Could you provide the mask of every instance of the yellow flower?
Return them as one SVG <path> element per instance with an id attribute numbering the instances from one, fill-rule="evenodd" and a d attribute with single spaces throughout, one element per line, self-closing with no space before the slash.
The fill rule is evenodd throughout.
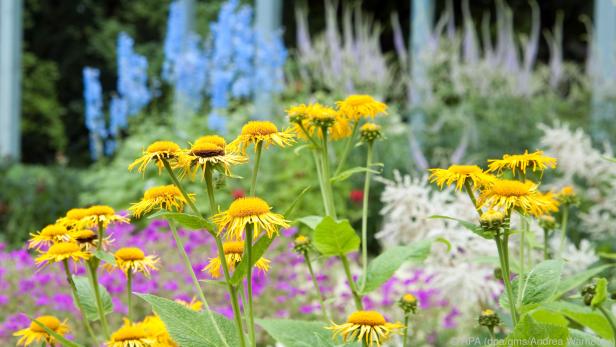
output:
<path id="1" fill-rule="evenodd" d="M 355 340 L 358 342 L 364 341 L 371 347 L 376 344 L 376 346 L 380 346 L 382 342 L 386 341 L 392 333 L 396 333 L 405 326 L 397 322 L 393 323 L 388 323 L 381 314 L 375 311 L 356 311 L 348 317 L 347 322 L 339 325 L 332 322 L 332 326 L 326 327 L 326 329 L 334 331 L 334 338 L 338 335 L 342 336 L 344 342 Z"/>
<path id="2" fill-rule="evenodd" d="M 294 143 L 294 135 L 292 130 L 290 129 L 279 131 L 276 125 L 269 121 L 250 121 L 242 127 L 241 134 L 233 141 L 228 146 L 233 150 L 238 150 L 245 155 L 247 147 L 251 144 L 256 144 L 262 141 L 265 148 L 272 144 L 276 145 L 280 147 L 285 147 Z"/>
<path id="3" fill-rule="evenodd" d="M 515 176 L 516 170 L 518 170 L 525 174 L 527 167 L 532 167 L 532 171 L 543 171 L 547 168 L 555 168 L 557 162 L 556 158 L 545 156 L 543 151 L 537 151 L 529 154 L 527 149 L 524 154 L 518 154 L 512 155 L 506 154 L 500 159 L 492 159 L 488 160 L 489 164 L 488 168 L 488 172 L 500 172 L 505 169 L 510 169 Z"/>
<path id="4" fill-rule="evenodd" d="M 156 341 L 146 333 L 146 331 L 142 323 L 132 323 L 126 319 L 125 319 L 122 327 L 114 332 L 106 344 L 107 347 L 152 347 L 156 346 Z"/>
<path id="5" fill-rule="evenodd" d="M 225 259 L 229 271 L 233 271 L 235 267 L 242 259 L 244 247 L 244 241 L 230 241 L 223 244 Z M 218 278 L 222 275 L 221 268 L 221 262 L 219 257 L 209 258 L 209 264 L 201 271 L 208 271 L 213 278 Z M 254 265 L 263 272 L 268 272 L 270 261 L 262 257 Z"/>
<path id="6" fill-rule="evenodd" d="M 53 243 L 60 242 L 65 242 L 73 240 L 70 233 L 63 225 L 57 224 L 52 224 L 45 227 L 37 234 L 29 234 L 32 236 L 29 242 L 28 248 L 35 248 L 38 250 L 43 246 L 48 246 Z"/>
<path id="7" fill-rule="evenodd" d="M 571 186 L 564 186 L 559 193 L 560 197 L 561 196 L 569 197 L 575 195 L 575 192 L 573 187 Z"/>
<path id="8" fill-rule="evenodd" d="M 319 137 L 322 138 L 322 130 L 317 124 L 331 123 L 328 129 L 328 134 L 332 140 L 339 140 L 351 136 L 352 130 L 349 120 L 341 115 L 341 113 L 331 108 L 317 103 L 307 105 L 303 104 L 294 106 L 287 110 L 288 117 L 293 124 L 295 133 L 302 139 L 306 139 L 306 131 L 311 137 L 316 132 Z"/>
<path id="9" fill-rule="evenodd" d="M 336 102 L 339 111 L 346 117 L 351 120 L 357 121 L 362 118 L 371 117 L 373 118 L 380 113 L 387 114 L 387 105 L 381 102 L 377 101 L 369 95 L 350 95 L 345 100 Z"/>
<path id="10" fill-rule="evenodd" d="M 205 174 L 206 168 L 212 168 L 228 176 L 231 175 L 230 166 L 246 163 L 248 160 L 247 156 L 237 154 L 232 151 L 227 151 L 227 147 L 223 138 L 215 135 L 208 135 L 200 138 L 192 145 L 190 149 L 184 151 L 179 163 L 183 170 L 183 175 L 188 174 L 193 178 L 200 167 Z"/>
<path id="11" fill-rule="evenodd" d="M 525 214 L 529 213 L 535 216 L 539 216 L 553 210 L 554 206 L 549 197 L 539 192 L 536 184 L 530 181 L 522 182 L 514 180 L 497 179 L 486 189 L 481 194 L 478 201 L 478 206 L 488 205 L 489 208 L 502 208 L 507 211 L 511 209 L 516 209 Z"/>
<path id="12" fill-rule="evenodd" d="M 71 236 L 73 240 L 83 247 L 86 251 L 90 251 L 92 249 L 96 248 L 98 244 L 98 236 L 93 230 L 89 229 L 80 229 L 71 231 Z M 108 236 L 103 238 L 103 245 L 105 248 L 114 241 Z"/>
<path id="13" fill-rule="evenodd" d="M 472 182 L 474 188 L 479 188 L 484 186 L 495 179 L 490 175 L 483 172 L 481 168 L 475 165 L 452 165 L 445 169 L 438 168 L 434 169 L 430 169 L 431 174 L 430 177 L 430 182 L 435 183 L 442 189 L 444 185 L 448 186 L 455 182 L 456 184 L 456 190 L 461 190 L 464 186 L 466 182 Z"/>
<path id="14" fill-rule="evenodd" d="M 47 263 L 42 266 L 44 266 L 53 263 L 71 259 L 75 262 L 78 262 L 82 260 L 88 260 L 91 255 L 81 249 L 80 245 L 74 242 L 60 242 L 54 244 L 45 252 L 41 252 L 40 256 L 36 258 L 35 263 L 38 265 L 42 263 Z"/>
<path id="15" fill-rule="evenodd" d="M 135 217 L 139 218 L 144 214 L 148 213 L 154 209 L 158 209 L 182 211 L 187 202 L 179 189 L 174 185 L 167 185 L 163 186 L 153 187 L 145 191 L 143 198 L 139 203 L 133 203 L 129 209 Z M 189 198 L 194 202 L 194 194 L 188 194 Z"/>
<path id="16" fill-rule="evenodd" d="M 32 321 L 29 327 L 18 331 L 13 334 L 13 336 L 21 336 L 16 344 L 19 346 L 29 346 L 33 344 L 39 345 L 44 342 L 47 345 L 54 345 L 56 342 L 54 337 L 48 333 L 40 326 L 36 322 Z M 48 315 L 37 317 L 35 320 L 39 322 L 49 329 L 62 336 L 64 336 L 69 330 L 66 319 L 61 322 L 58 318 Z"/>
<path id="17" fill-rule="evenodd" d="M 147 336 L 155 341 L 154 346 L 157 347 L 178 347 L 177 343 L 172 339 L 168 332 L 166 327 L 163 322 L 159 317 L 155 315 L 146 316 L 141 324 Z"/>
<path id="18" fill-rule="evenodd" d="M 289 225 L 282 215 L 270 212 L 270 206 L 263 200 L 257 197 L 246 197 L 234 200 L 226 211 L 214 215 L 212 219 L 217 226 L 220 234 L 224 230 L 228 239 L 242 240 L 242 234 L 248 224 L 252 224 L 254 231 L 254 238 L 258 237 L 262 231 L 265 231 L 270 238 L 276 233 L 280 227 L 287 228 Z"/>
<path id="19" fill-rule="evenodd" d="M 203 305 L 203 303 L 195 298 L 192 298 L 190 302 L 186 302 L 186 301 L 180 299 L 176 299 L 175 302 L 179 303 L 185 306 L 190 309 L 195 311 L 199 311 L 202 309 Z"/>
<path id="20" fill-rule="evenodd" d="M 152 255 L 146 256 L 140 248 L 134 247 L 125 247 L 117 250 L 114 254 L 116 262 L 116 267 L 126 274 L 130 271 L 133 273 L 141 272 L 147 277 L 149 277 L 151 271 L 157 271 L 156 263 L 158 262 L 158 258 Z M 113 265 L 108 263 L 104 265 L 110 272 L 114 267 Z"/>
<path id="21" fill-rule="evenodd" d="M 371 142 L 382 137 L 380 125 L 373 123 L 365 123 L 360 129 L 360 134 L 362 141 L 367 142 Z"/>
<path id="22" fill-rule="evenodd" d="M 70 230 L 77 226 L 81 219 L 87 216 L 87 209 L 83 208 L 74 208 L 67 211 L 66 216 L 57 220 L 56 223 L 64 226 Z"/>
<path id="23" fill-rule="evenodd" d="M 181 153 L 181 149 L 179 145 L 171 141 L 156 141 L 148 146 L 146 150 L 143 151 L 142 156 L 129 165 L 128 170 L 131 171 L 138 166 L 138 172 L 144 173 L 147 166 L 150 162 L 154 161 L 158 168 L 160 174 L 164 166 L 162 159 L 169 161 L 172 161 L 178 158 Z"/>
<path id="24" fill-rule="evenodd" d="M 129 223 L 129 219 L 120 215 L 116 215 L 114 209 L 109 206 L 103 205 L 95 205 L 87 208 L 85 212 L 86 216 L 81 219 L 78 225 L 83 228 L 96 228 L 101 224 L 105 229 L 111 222 Z"/>

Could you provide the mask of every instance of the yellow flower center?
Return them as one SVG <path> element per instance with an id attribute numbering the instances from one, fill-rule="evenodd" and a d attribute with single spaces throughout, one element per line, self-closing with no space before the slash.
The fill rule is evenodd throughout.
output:
<path id="1" fill-rule="evenodd" d="M 310 112 L 310 116 L 314 119 L 321 120 L 335 120 L 337 113 L 337 111 L 330 107 L 324 106 L 320 104 L 316 103 L 318 104 L 311 105 L 309 112 Z"/>
<path id="2" fill-rule="evenodd" d="M 275 124 L 269 121 L 250 121 L 242 127 L 241 135 L 268 135 L 279 132 Z"/>
<path id="3" fill-rule="evenodd" d="M 494 311 L 490 309 L 484 309 L 486 310 L 482 311 L 482 315 L 489 316 L 494 315 Z"/>
<path id="4" fill-rule="evenodd" d="M 230 254 L 243 254 L 244 245 L 244 241 L 232 241 L 230 242 L 225 242 L 223 245 L 223 250 L 225 255 Z"/>
<path id="5" fill-rule="evenodd" d="M 55 331 L 60 327 L 61 323 L 58 318 L 57 318 L 53 316 L 40 316 L 36 318 L 36 320 L 44 325 L 48 328 L 54 331 Z M 33 321 L 30 325 L 29 329 L 34 332 L 45 333 L 47 332 L 43 329 L 43 328 Z"/>
<path id="6" fill-rule="evenodd" d="M 255 197 L 246 197 L 237 199 L 230 205 L 228 212 L 229 215 L 234 218 L 239 217 L 258 216 L 269 212 L 270 208 L 268 204 L 263 200 L 259 198 Z"/>
<path id="7" fill-rule="evenodd" d="M 491 222 L 502 221 L 505 217 L 505 216 L 502 212 L 494 210 L 489 210 L 485 212 L 480 216 L 480 221 L 483 222 Z"/>
<path id="8" fill-rule="evenodd" d="M 79 245 L 75 243 L 71 242 L 60 242 L 53 245 L 48 249 L 47 253 L 54 255 L 63 255 L 75 253 L 80 251 L 81 249 Z"/>
<path id="9" fill-rule="evenodd" d="M 310 241 L 306 236 L 302 235 L 295 237 L 294 243 L 297 245 L 305 245 L 309 243 Z"/>
<path id="10" fill-rule="evenodd" d="M 139 340 L 148 336 L 145 331 L 142 327 L 138 326 L 124 326 L 112 334 L 111 339 L 114 341 L 122 341 Z"/>
<path id="11" fill-rule="evenodd" d="M 359 106 L 364 104 L 371 103 L 375 101 L 371 96 L 367 95 L 351 95 L 345 99 L 345 103 L 346 103 L 353 106 Z"/>
<path id="12" fill-rule="evenodd" d="M 93 241 L 96 237 L 96 233 L 95 233 L 91 230 L 87 229 L 83 229 L 78 231 L 74 234 L 75 241 L 76 240 L 80 242 L 88 242 Z"/>
<path id="13" fill-rule="evenodd" d="M 203 157 L 208 157 L 221 156 L 225 154 L 224 148 L 214 143 L 208 142 L 196 142 L 191 148 L 191 153 L 196 156 Z"/>
<path id="14" fill-rule="evenodd" d="M 96 205 L 88 208 L 86 212 L 88 216 L 110 216 L 115 214 L 115 213 L 114 209 L 109 206 L 103 205 Z"/>
<path id="15" fill-rule="evenodd" d="M 217 135 L 206 135 L 199 138 L 195 141 L 195 144 L 204 143 L 208 143 L 217 145 L 218 147 L 225 148 L 226 144 L 226 140 L 222 137 Z"/>
<path id="16" fill-rule="evenodd" d="M 412 303 L 416 301 L 417 300 L 415 296 L 409 293 L 407 293 L 402 297 L 403 301 L 410 303 Z"/>
<path id="17" fill-rule="evenodd" d="M 135 247 L 124 247 L 126 248 L 121 248 L 116 251 L 115 253 L 115 257 L 121 260 L 128 261 L 142 260 L 146 257 L 145 256 L 144 252 L 140 249 Z"/>
<path id="18" fill-rule="evenodd" d="M 174 185 L 164 185 L 166 186 L 153 187 L 147 190 L 144 194 L 144 199 L 148 200 L 155 199 L 159 197 L 180 196 L 181 194 L 180 190 Z"/>
<path id="19" fill-rule="evenodd" d="M 381 127 L 377 124 L 373 123 L 365 123 L 360 129 L 361 132 L 376 132 L 380 131 Z"/>
<path id="20" fill-rule="evenodd" d="M 373 326 L 384 325 L 386 322 L 385 318 L 379 313 L 375 311 L 356 311 L 349 316 L 347 320 L 349 324 L 350 323 L 360 325 L 368 325 Z"/>
<path id="21" fill-rule="evenodd" d="M 83 208 L 73 208 L 66 213 L 66 218 L 73 220 L 80 220 L 85 217 L 88 216 L 87 209 Z"/>
<path id="22" fill-rule="evenodd" d="M 497 180 L 491 188 L 492 192 L 497 195 L 502 196 L 508 197 L 517 196 L 515 197 L 525 196 L 529 194 L 532 186 L 527 183 L 523 183 L 519 181 L 511 180 Z"/>
<path id="23" fill-rule="evenodd" d="M 65 227 L 58 225 L 49 225 L 42 229 L 41 234 L 42 235 L 49 237 L 51 237 L 63 235 L 67 233 L 67 229 Z"/>
<path id="24" fill-rule="evenodd" d="M 147 152 L 151 154 L 163 152 L 166 153 L 172 153 L 179 152 L 181 147 L 177 144 L 171 141 L 156 141 L 148 146 L 147 148 Z"/>
<path id="25" fill-rule="evenodd" d="M 561 195 L 566 196 L 573 196 L 574 194 L 574 190 L 572 186 L 564 186 L 560 192 Z"/>
<path id="26" fill-rule="evenodd" d="M 481 168 L 475 165 L 452 165 L 447 169 L 450 171 L 457 174 L 464 175 L 477 174 L 482 172 Z"/>

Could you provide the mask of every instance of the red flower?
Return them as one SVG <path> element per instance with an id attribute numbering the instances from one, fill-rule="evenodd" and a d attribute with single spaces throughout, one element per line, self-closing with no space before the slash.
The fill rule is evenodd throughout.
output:
<path id="1" fill-rule="evenodd" d="M 232 192 L 233 200 L 245 197 L 245 193 L 243 189 L 239 188 L 238 189 L 234 189 Z"/>
<path id="2" fill-rule="evenodd" d="M 350 200 L 354 203 L 360 203 L 363 201 L 364 195 L 363 191 L 362 191 L 358 189 L 355 189 L 351 191 L 349 196 Z"/>

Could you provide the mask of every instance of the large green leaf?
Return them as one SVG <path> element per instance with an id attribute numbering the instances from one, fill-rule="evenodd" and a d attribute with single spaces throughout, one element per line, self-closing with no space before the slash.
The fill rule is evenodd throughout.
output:
<path id="1" fill-rule="evenodd" d="M 474 223 L 460 219 L 452 217 L 439 215 L 433 215 L 428 218 L 435 219 L 445 219 L 455 221 L 459 223 L 460 225 L 481 237 L 487 239 L 493 239 L 494 235 L 491 233 L 486 231 L 478 225 Z"/>
<path id="2" fill-rule="evenodd" d="M 94 256 L 100 260 L 102 260 L 107 263 L 115 266 L 116 264 L 115 256 L 112 254 L 101 249 L 98 249 L 94 251 Z"/>
<path id="3" fill-rule="evenodd" d="M 537 322 L 535 319 L 528 315 L 524 315 L 510 335 L 505 338 L 504 345 L 507 346 L 518 346 L 541 347 L 550 346 L 554 347 L 558 346 L 563 347 L 567 346 L 567 341 L 569 334 L 569 328 L 562 326 Z"/>
<path id="4" fill-rule="evenodd" d="M 313 243 L 316 249 L 324 255 L 331 256 L 343 255 L 357 250 L 360 244 L 360 239 L 348 221 L 344 220 L 337 222 L 331 217 L 327 216 L 316 226 L 314 233 L 314 238 Z"/>
<path id="5" fill-rule="evenodd" d="M 402 264 L 406 262 L 420 262 L 426 259 L 430 253 L 432 244 L 432 240 L 423 240 L 410 245 L 393 247 L 386 250 L 368 264 L 366 279 L 362 289 L 362 293 L 367 293 L 378 288 L 389 279 Z"/>
<path id="6" fill-rule="evenodd" d="M 320 216 L 312 215 L 314 216 L 308 216 L 302 217 L 297 219 L 297 222 L 304 224 L 313 230 L 320 224 L 324 217 Z"/>
<path id="7" fill-rule="evenodd" d="M 561 274 L 563 266 L 563 262 L 559 260 L 547 260 L 538 264 L 526 274 L 517 278 L 512 282 L 513 296 L 516 303 L 516 307 L 520 307 L 524 305 L 539 304 L 548 301 L 554 294 L 558 288 L 560 281 Z M 500 303 L 503 308 L 509 308 L 509 301 L 507 295 L 503 294 L 500 299 Z"/>
<path id="8" fill-rule="evenodd" d="M 275 236 L 270 239 L 267 235 L 263 235 L 258 240 L 253 246 L 252 251 L 252 261 L 251 266 L 254 266 L 257 260 L 261 258 L 265 252 L 269 247 L 275 238 Z M 242 257 L 242 260 L 236 265 L 235 270 L 230 280 L 230 284 L 236 285 L 240 283 L 247 273 L 247 269 L 248 257 Z"/>
<path id="9" fill-rule="evenodd" d="M 554 301 L 566 294 L 572 290 L 577 288 L 588 282 L 589 279 L 595 276 L 616 264 L 607 264 L 605 265 L 597 266 L 571 276 L 563 278 L 559 285 L 557 290 L 554 294 L 552 300 Z"/>
<path id="10" fill-rule="evenodd" d="M 581 325 L 589 328 L 595 332 L 595 333 L 603 338 L 610 340 L 613 338 L 613 332 L 608 321 L 601 313 L 586 306 L 563 301 L 554 302 L 543 304 L 542 306 L 554 311 L 558 312 Z"/>
<path id="11" fill-rule="evenodd" d="M 595 336 L 585 332 L 575 329 L 569 329 L 570 336 L 568 340 L 569 344 L 568 343 L 567 347 L 609 347 L 613 346 L 613 343 L 599 338 Z"/>
<path id="12" fill-rule="evenodd" d="M 284 319 L 258 319 L 257 324 L 263 328 L 271 336 L 278 342 L 286 347 L 327 347 L 348 346 L 358 347 L 362 345 L 356 343 L 343 344 L 339 338 L 333 339 L 330 331 L 325 329 L 328 324 L 321 322 L 314 322 Z"/>
<path id="13" fill-rule="evenodd" d="M 54 337 L 57 341 L 61 342 L 64 347 L 83 347 L 83 346 L 67 339 L 65 337 L 50 329 L 39 321 L 31 317 L 29 317 L 32 321 L 43 329 L 49 334 Z"/>
<path id="14" fill-rule="evenodd" d="M 163 321 L 172 338 L 182 347 L 231 347 L 240 346 L 239 337 L 235 327 L 234 323 L 223 316 L 213 312 L 204 310 L 199 312 L 190 309 L 183 305 L 168 299 L 148 294 L 136 294 L 151 305 L 153 310 Z"/>
<path id="15" fill-rule="evenodd" d="M 150 218 L 164 218 L 174 220 L 183 226 L 192 230 L 205 229 L 212 233 L 215 229 L 215 225 L 206 219 L 192 214 L 183 213 L 177 212 L 161 211 L 151 216 Z"/>
<path id="16" fill-rule="evenodd" d="M 90 280 L 86 277 L 73 275 L 73 280 L 77 290 L 77 295 L 82 305 L 88 320 L 93 321 L 99 320 L 99 315 L 96 302 L 96 298 Z M 101 299 L 105 315 L 107 315 L 113 312 L 113 306 L 111 297 L 105 287 L 99 283 L 98 286 Z"/>

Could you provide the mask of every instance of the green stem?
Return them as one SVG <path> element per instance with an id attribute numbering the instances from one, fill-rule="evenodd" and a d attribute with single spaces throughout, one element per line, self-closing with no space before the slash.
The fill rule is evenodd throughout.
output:
<path id="1" fill-rule="evenodd" d="M 162 159 L 163 164 L 174 184 L 180 191 L 187 203 L 191 208 L 195 214 L 195 215 L 200 216 L 201 216 L 201 214 L 192 200 L 184 189 L 177 176 L 166 159 L 162 158 L 161 161 Z"/>
<path id="2" fill-rule="evenodd" d="M 480 218 L 483 213 L 482 209 L 478 206 L 477 205 L 477 201 L 470 183 L 467 179 L 464 183 L 465 189 L 473 205 L 479 216 Z"/>
<path id="3" fill-rule="evenodd" d="M 616 325 L 611 315 L 604 307 L 600 305 L 598 308 L 607 320 L 608 321 L 613 332 L 613 338 L 614 346 L 616 347 Z"/>
<path id="4" fill-rule="evenodd" d="M 173 222 L 169 220 L 169 225 L 174 239 L 177 247 L 185 266 L 191 277 L 194 286 L 202 303 L 203 303 L 215 329 L 221 340 L 226 345 L 224 346 L 230 347 L 227 342 L 227 341 L 218 324 L 214 318 L 214 316 L 206 299 L 200 285 L 189 258 L 186 252 L 182 242 L 178 235 L 177 230 Z"/>
<path id="5" fill-rule="evenodd" d="M 256 190 L 256 186 L 257 178 L 260 162 L 262 150 L 263 143 L 264 142 L 260 141 L 256 144 L 256 148 L 255 161 L 252 174 L 250 190 L 250 194 L 251 196 L 255 196 Z"/>
<path id="6" fill-rule="evenodd" d="M 404 323 L 403 340 L 403 347 L 407 347 L 408 345 L 408 332 L 409 314 L 407 313 L 405 313 Z"/>
<path id="7" fill-rule="evenodd" d="M 564 251 L 566 236 L 568 217 L 568 207 L 564 206 L 561 220 L 560 241 L 559 251 L 558 258 L 561 259 Z"/>
<path id="8" fill-rule="evenodd" d="M 512 288 L 510 280 L 510 274 L 508 265 L 505 256 L 504 248 L 508 247 L 507 241 L 504 236 L 502 242 L 498 234 L 495 238 L 497 249 L 499 255 L 499 259 L 501 267 L 503 279 L 507 296 L 508 297 L 511 315 L 514 326 L 517 324 L 517 318 L 514 301 Z"/>
<path id="9" fill-rule="evenodd" d="M 244 251 L 246 256 L 249 260 L 247 263 L 246 287 L 247 291 L 247 303 L 245 303 L 245 307 L 247 316 L 249 335 L 251 341 L 253 346 L 256 346 L 255 334 L 254 315 L 253 309 L 252 290 L 252 244 L 254 232 L 254 225 L 248 225 L 246 229 L 246 238 L 244 243 L 245 249 Z"/>
<path id="10" fill-rule="evenodd" d="M 312 281 L 316 291 L 317 291 L 320 302 L 321 309 L 324 319 L 328 322 L 329 318 L 326 308 L 325 303 L 325 299 L 324 295 L 321 290 L 315 275 L 313 269 L 308 251 L 304 251 L 306 252 L 303 252 L 304 258 L 310 273 Z"/>
<path id="11" fill-rule="evenodd" d="M 317 172 L 321 194 L 323 201 L 323 206 L 325 210 L 325 215 L 330 215 L 331 213 L 329 210 L 329 206 L 327 198 L 326 188 L 324 183 L 323 182 L 323 177 L 320 159 L 318 156 L 318 152 L 317 150 L 313 150 L 313 155 Z"/>
<path id="12" fill-rule="evenodd" d="M 132 310 L 132 289 L 131 291 L 132 285 L 132 272 L 129 268 L 126 274 L 127 276 L 127 297 L 128 315 L 128 319 L 132 322 L 133 317 Z"/>
<path id="13" fill-rule="evenodd" d="M 65 272 L 67 280 L 71 288 L 74 300 L 77 306 L 81 313 L 83 323 L 90 337 L 95 344 L 99 344 L 98 343 L 97 339 L 85 313 L 83 306 L 79 297 L 77 293 L 77 289 L 72 277 L 68 264 L 68 260 L 63 260 L 63 265 Z"/>
<path id="14" fill-rule="evenodd" d="M 362 241 L 362 268 L 363 266 L 361 286 L 363 290 L 367 274 L 368 257 L 367 232 L 368 208 L 369 198 L 370 184 L 371 174 L 370 169 L 372 164 L 373 148 L 373 142 L 371 141 L 367 143 L 367 148 L 366 171 L 364 185 L 363 197 L 362 216 Z"/>
<path id="15" fill-rule="evenodd" d="M 98 220 L 98 239 L 97 250 L 102 250 L 104 234 L 104 230 L 102 221 Z"/>
<path id="16" fill-rule="evenodd" d="M 328 215 L 334 218 L 334 220 L 337 220 L 336 211 L 334 203 L 333 195 L 330 178 L 331 178 L 330 173 L 329 155 L 328 148 L 328 136 L 327 127 L 323 127 L 322 130 L 322 146 L 323 148 L 321 152 L 322 156 L 322 183 L 325 187 L 327 202 L 329 205 L 329 209 L 330 213 Z"/>
<path id="17" fill-rule="evenodd" d="M 356 284 L 352 276 L 348 259 L 346 255 L 338 256 L 342 262 L 350 289 L 354 298 L 355 305 L 357 310 L 363 310 L 362 298 L 357 289 Z"/>
<path id="18" fill-rule="evenodd" d="M 108 324 L 101 298 L 100 293 L 97 277 L 97 270 L 99 262 L 96 258 L 94 262 L 88 262 L 86 267 L 88 271 L 90 279 L 90 283 L 92 287 L 94 294 L 98 313 L 101 324 L 106 338 L 110 337 L 110 333 Z M 102 246 L 103 234 L 103 225 L 99 220 L 98 227 L 99 241 L 97 246 L 100 250 Z"/>
<path id="19" fill-rule="evenodd" d="M 494 332 L 494 328 L 492 327 L 488 327 L 488 328 L 490 335 L 491 340 L 490 342 L 490 346 L 492 346 L 496 341 L 496 337 Z"/>
<path id="20" fill-rule="evenodd" d="M 300 128 L 307 138 L 308 138 L 315 148 L 315 149 L 319 149 L 320 147 L 320 146 L 315 140 L 308 132 L 305 128 L 303 124 L 300 121 L 298 124 Z"/>
<path id="21" fill-rule="evenodd" d="M 549 230 L 545 229 L 543 229 L 544 235 L 544 239 L 543 250 L 544 260 L 548 260 L 550 258 L 549 255 L 548 238 L 549 234 Z"/>
<path id="22" fill-rule="evenodd" d="M 359 123 L 358 121 L 355 121 L 352 131 L 351 136 L 347 138 L 347 139 L 344 146 L 342 154 L 336 170 L 334 174 L 334 176 L 336 176 L 341 172 L 344 167 L 354 139 L 358 129 Z"/>

